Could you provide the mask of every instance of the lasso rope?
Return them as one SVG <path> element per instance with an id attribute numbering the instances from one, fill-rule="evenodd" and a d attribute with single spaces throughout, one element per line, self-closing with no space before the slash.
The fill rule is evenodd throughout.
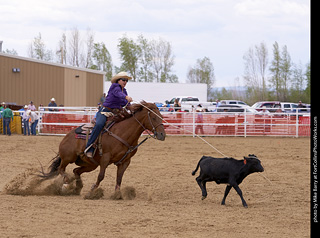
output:
<path id="1" fill-rule="evenodd" d="M 223 156 L 225 157 L 229 157 L 227 156 L 211 144 L 207 141 L 198 135 L 189 130 L 180 128 L 180 127 L 174 125 L 165 120 L 148 107 L 137 101 L 133 101 L 133 102 L 138 104 L 142 106 L 162 120 L 166 123 L 173 127 L 174 127 L 179 130 L 183 130 L 190 133 L 195 135 L 198 138 L 204 142 L 217 152 Z M 261 173 L 257 173 L 261 176 L 266 180 L 268 181 L 271 186 L 272 184 L 271 180 Z"/>
<path id="2" fill-rule="evenodd" d="M 146 106 L 141 103 L 137 101 L 133 101 L 133 102 L 138 104 L 142 106 L 147 109 L 147 110 L 151 112 L 166 123 L 173 127 L 174 127 L 179 130 L 183 130 L 190 133 L 195 135 L 198 138 L 204 142 L 217 152 L 223 156 L 225 157 L 229 157 L 227 156 L 211 144 L 207 141 L 198 135 L 189 130 L 180 128 L 180 127 L 174 125 L 165 120 L 157 114 L 152 110 Z"/>

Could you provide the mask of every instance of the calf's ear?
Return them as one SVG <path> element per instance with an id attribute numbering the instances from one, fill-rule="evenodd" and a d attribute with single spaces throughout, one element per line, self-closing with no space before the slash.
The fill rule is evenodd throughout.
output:
<path id="1" fill-rule="evenodd" d="M 244 156 L 243 159 L 244 157 L 244 163 L 246 166 L 247 162 L 247 157 Z"/>

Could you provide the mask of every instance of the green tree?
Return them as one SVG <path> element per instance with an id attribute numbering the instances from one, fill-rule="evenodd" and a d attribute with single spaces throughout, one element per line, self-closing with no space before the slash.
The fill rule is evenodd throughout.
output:
<path id="1" fill-rule="evenodd" d="M 139 56 L 140 69 L 138 74 L 139 78 L 139 81 L 146 82 L 151 82 L 153 81 L 153 77 L 151 69 L 152 65 L 152 58 L 150 45 L 148 40 L 141 34 L 140 34 L 137 39 L 138 45 L 140 49 L 140 58 Z"/>
<path id="2" fill-rule="evenodd" d="M 111 55 L 103 42 L 99 43 L 94 43 L 93 48 L 93 55 L 92 53 L 93 65 L 90 67 L 93 69 L 102 70 L 106 72 L 106 76 L 107 80 L 111 80 L 112 76 L 112 59 Z"/>
<path id="3" fill-rule="evenodd" d="M 52 56 L 52 52 L 51 50 L 47 50 L 44 42 L 42 39 L 41 33 L 39 31 L 39 35 L 35 37 L 29 45 L 28 53 L 28 57 L 33 58 L 46 61 L 52 61 L 53 57 Z"/>
<path id="4" fill-rule="evenodd" d="M 66 34 L 67 33 L 63 32 L 61 38 L 61 39 L 58 44 L 58 46 L 59 50 L 57 52 L 56 50 L 56 55 L 59 63 L 64 64 L 66 64 L 67 54 L 67 41 Z"/>
<path id="5" fill-rule="evenodd" d="M 213 65 L 208 57 L 204 57 L 203 59 L 197 59 L 196 63 L 193 67 L 189 67 L 187 75 L 187 78 L 190 83 L 203 83 L 207 84 L 207 94 L 209 98 L 211 90 L 215 80 L 214 69 Z"/>
<path id="6" fill-rule="evenodd" d="M 280 53 L 279 46 L 277 42 L 276 41 L 273 45 L 273 61 L 272 59 L 271 65 L 269 69 L 272 75 L 271 74 L 270 83 L 271 83 L 270 86 L 274 88 L 276 94 L 277 100 L 280 100 L 281 90 L 281 58 Z"/>
<path id="7" fill-rule="evenodd" d="M 288 97 L 288 93 L 289 85 L 291 74 L 292 73 L 291 70 L 292 65 L 291 58 L 288 52 L 286 44 L 282 49 L 281 58 L 280 68 L 281 72 L 281 98 L 279 98 L 283 101 L 287 101 Z"/>
<path id="8" fill-rule="evenodd" d="M 10 49 L 7 49 L 2 52 L 4 53 L 14 55 L 18 55 L 17 51 L 14 49 L 8 50 Z"/>
<path id="9" fill-rule="evenodd" d="M 212 92 L 210 96 L 212 102 L 213 101 L 214 101 L 218 99 L 219 100 L 229 100 L 234 99 L 232 95 L 232 93 L 229 89 L 228 91 L 224 86 L 221 90 L 216 89 L 212 90 Z"/>
<path id="10" fill-rule="evenodd" d="M 301 63 L 299 65 L 295 65 L 293 66 L 291 82 L 291 86 L 290 91 L 289 100 L 293 102 L 298 102 L 299 100 L 303 100 L 304 102 L 304 91 L 306 83 L 306 79 Z"/>
<path id="11" fill-rule="evenodd" d="M 131 39 L 129 39 L 125 34 L 123 37 L 119 39 L 118 50 L 119 48 L 120 57 L 122 62 L 121 69 L 122 70 L 129 72 L 133 79 L 133 81 L 136 81 L 137 79 L 138 74 L 139 66 L 138 62 L 140 57 L 141 51 L 139 46 Z"/>
<path id="12" fill-rule="evenodd" d="M 248 93 L 251 100 L 259 101 L 266 100 L 267 95 L 267 91 L 266 82 L 267 81 L 266 74 L 268 63 L 268 52 L 267 47 L 265 43 L 261 42 L 260 45 L 255 45 L 254 48 L 250 47 L 243 57 L 245 65 L 244 79 L 248 88 Z"/>
<path id="13" fill-rule="evenodd" d="M 172 47 L 170 43 L 166 41 L 161 38 L 158 39 L 160 40 L 152 40 L 150 43 L 150 49 L 152 65 L 152 71 L 156 82 L 178 82 L 178 77 L 174 74 L 172 72 L 172 68 L 174 64 L 174 56 L 172 51 Z"/>
<path id="14" fill-rule="evenodd" d="M 271 76 L 270 81 L 271 85 L 270 86 L 275 89 L 276 97 L 277 100 L 282 101 L 286 101 L 288 98 L 288 92 L 290 80 L 292 72 L 292 65 L 291 58 L 288 52 L 286 44 L 282 49 L 282 51 L 280 54 L 279 46 L 277 42 L 275 42 L 273 46 L 273 55 L 274 57 L 270 68 Z"/>
<path id="15" fill-rule="evenodd" d="M 305 73 L 306 79 L 306 83 L 307 85 L 305 90 L 306 102 L 306 103 L 310 103 L 311 99 L 311 91 L 310 93 L 311 89 L 311 69 L 310 62 L 309 62 L 306 67 L 306 71 Z"/>

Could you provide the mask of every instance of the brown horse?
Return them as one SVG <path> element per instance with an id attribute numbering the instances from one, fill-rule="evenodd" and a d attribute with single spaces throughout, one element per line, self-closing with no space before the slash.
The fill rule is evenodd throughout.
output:
<path id="1" fill-rule="evenodd" d="M 58 154 L 49 167 L 50 171 L 49 173 L 42 173 L 41 177 L 45 180 L 61 174 L 64 178 L 64 185 L 66 186 L 70 181 L 65 172 L 66 166 L 71 163 L 75 163 L 80 166 L 76 168 L 73 171 L 76 181 L 76 193 L 79 195 L 83 186 L 80 175 L 85 172 L 89 172 L 94 170 L 100 165 L 100 171 L 96 183 L 92 186 L 92 190 L 96 189 L 104 178 L 107 166 L 113 163 L 117 165 L 117 169 L 116 190 L 119 190 L 124 172 L 130 164 L 131 158 L 137 152 L 137 148 L 132 149 L 138 145 L 138 141 L 143 131 L 148 130 L 153 133 L 153 137 L 164 142 L 166 134 L 162 122 L 162 117 L 156 105 L 149 103 L 143 102 L 139 104 L 133 104 L 131 107 L 131 114 L 127 114 L 127 118 L 115 124 L 111 127 L 110 132 L 102 134 L 102 156 L 100 156 L 98 150 L 95 154 L 93 160 L 97 163 L 84 162 L 81 158 L 86 145 L 85 140 L 75 138 L 75 129 L 71 130 L 63 139 L 60 144 Z"/>

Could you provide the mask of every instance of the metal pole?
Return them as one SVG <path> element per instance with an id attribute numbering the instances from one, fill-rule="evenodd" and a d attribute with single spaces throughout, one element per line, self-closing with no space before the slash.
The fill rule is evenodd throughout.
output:
<path id="1" fill-rule="evenodd" d="M 299 123 L 298 112 L 298 108 L 296 108 L 296 138 L 298 138 L 299 134 L 298 136 L 299 128 Z"/>

